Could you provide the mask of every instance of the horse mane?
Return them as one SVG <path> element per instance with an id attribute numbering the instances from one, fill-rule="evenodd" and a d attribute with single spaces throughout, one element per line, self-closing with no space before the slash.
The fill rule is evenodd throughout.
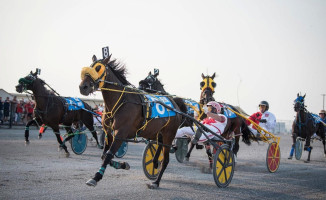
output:
<path id="1" fill-rule="evenodd" d="M 131 85 L 126 79 L 127 70 L 125 64 L 124 64 L 120 62 L 116 60 L 118 59 L 114 59 L 111 61 L 109 61 L 108 65 L 116 76 L 122 83 L 124 85 Z"/>

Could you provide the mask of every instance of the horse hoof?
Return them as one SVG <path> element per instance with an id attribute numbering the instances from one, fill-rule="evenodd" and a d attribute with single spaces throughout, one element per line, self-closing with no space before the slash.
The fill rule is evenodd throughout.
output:
<path id="1" fill-rule="evenodd" d="M 304 161 L 304 163 L 310 163 L 310 161 L 306 160 L 308 161 Z"/>
<path id="2" fill-rule="evenodd" d="M 187 157 L 186 156 L 185 161 L 189 162 L 189 157 Z"/>
<path id="3" fill-rule="evenodd" d="M 66 153 L 65 154 L 67 158 L 70 156 L 70 153 L 68 152 Z"/>
<path id="4" fill-rule="evenodd" d="M 88 186 L 92 186 L 95 187 L 97 184 L 97 182 L 93 179 L 88 180 L 86 183 Z"/>
<path id="5" fill-rule="evenodd" d="M 30 143 L 30 141 L 25 141 L 25 145 L 29 145 Z"/>
<path id="6" fill-rule="evenodd" d="M 126 162 L 125 163 L 125 170 L 129 170 L 130 169 L 130 165 Z"/>
<path id="7" fill-rule="evenodd" d="M 294 157 L 290 156 L 288 158 L 289 160 L 293 160 L 291 159 Z"/>
<path id="8" fill-rule="evenodd" d="M 158 184 L 154 183 L 150 183 L 152 184 L 147 184 L 147 187 L 150 189 L 157 189 L 158 188 Z"/>
<path id="9" fill-rule="evenodd" d="M 40 135 L 39 133 L 38 139 L 41 139 L 42 137 L 41 133 Z"/>
<path id="10" fill-rule="evenodd" d="M 96 146 L 100 149 L 101 149 L 105 148 L 101 145 L 98 145 Z"/>

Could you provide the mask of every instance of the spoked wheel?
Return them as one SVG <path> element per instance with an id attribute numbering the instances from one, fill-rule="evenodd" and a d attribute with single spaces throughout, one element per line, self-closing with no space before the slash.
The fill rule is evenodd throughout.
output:
<path id="1" fill-rule="evenodd" d="M 188 149 L 188 138 L 178 138 L 180 139 L 176 139 L 176 143 L 177 149 L 175 153 L 176 158 L 178 162 L 183 163 L 184 160 L 186 155 L 187 155 Z"/>
<path id="2" fill-rule="evenodd" d="M 118 158 L 122 158 L 127 152 L 128 148 L 128 143 L 126 142 L 122 142 L 121 146 L 120 147 L 116 153 L 115 152 L 115 156 Z"/>
<path id="3" fill-rule="evenodd" d="M 161 171 L 163 156 L 163 151 L 161 151 L 161 152 L 158 159 L 158 169 L 154 168 L 153 160 L 158 147 L 158 145 L 156 144 L 150 144 L 150 143 L 146 145 L 146 146 L 143 153 L 143 163 L 142 161 L 143 166 L 143 170 L 146 177 L 151 180 L 155 180 L 158 176 L 160 171 Z"/>
<path id="4" fill-rule="evenodd" d="M 302 155 L 303 146 L 303 142 L 302 142 L 301 138 L 298 137 L 296 140 L 295 147 L 295 158 L 298 160 L 300 160 Z"/>
<path id="5" fill-rule="evenodd" d="M 218 187 L 227 187 L 230 183 L 233 177 L 235 164 L 234 159 L 234 155 L 232 151 L 230 151 L 230 147 L 226 144 L 224 144 L 218 148 L 215 153 L 214 158 L 213 174 L 215 182 Z"/>
<path id="6" fill-rule="evenodd" d="M 271 142 L 273 143 L 270 143 L 267 151 L 266 162 L 268 171 L 272 173 L 276 172 L 278 170 L 280 162 L 281 155 L 280 154 L 280 147 L 279 145 L 278 147 L 276 142 Z"/>
<path id="7" fill-rule="evenodd" d="M 75 154 L 80 155 L 86 150 L 87 144 L 87 135 L 85 134 L 76 134 L 71 140 L 71 146 L 72 150 Z"/>

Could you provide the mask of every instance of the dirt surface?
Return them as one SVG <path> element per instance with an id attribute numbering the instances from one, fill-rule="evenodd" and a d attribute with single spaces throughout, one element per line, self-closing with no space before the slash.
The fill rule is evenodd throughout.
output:
<path id="1" fill-rule="evenodd" d="M 94 175 L 101 165 L 101 150 L 97 149 L 94 142 L 89 141 L 86 151 L 81 155 L 75 155 L 67 142 L 70 157 L 66 158 L 63 151 L 58 152 L 58 145 L 52 131 L 48 130 L 40 141 L 37 130 L 31 130 L 30 138 L 31 144 L 25 147 L 23 129 L 2 129 L 0 131 L 0 199 L 201 199 L 322 199 L 326 199 L 326 162 L 322 150 L 322 143 L 318 141 L 314 142 L 312 155 L 310 164 L 302 161 L 307 158 L 307 152 L 303 153 L 301 160 L 288 160 L 291 143 L 290 136 L 281 135 L 281 163 L 277 173 L 268 173 L 266 166 L 266 155 L 268 144 L 262 143 L 253 143 L 250 147 L 241 142 L 234 175 L 231 184 L 226 188 L 218 188 L 215 184 L 212 174 L 201 173 L 201 168 L 208 165 L 207 157 L 204 150 L 195 150 L 188 164 L 177 162 L 174 154 L 170 154 L 170 163 L 163 176 L 159 190 L 149 190 L 145 184 L 152 182 L 145 177 L 142 167 L 142 154 L 146 144 L 129 144 L 129 149 L 124 158 L 115 160 L 123 160 L 128 162 L 132 168 L 128 171 L 108 168 L 103 179 L 94 187 L 87 186 L 85 182 Z"/>

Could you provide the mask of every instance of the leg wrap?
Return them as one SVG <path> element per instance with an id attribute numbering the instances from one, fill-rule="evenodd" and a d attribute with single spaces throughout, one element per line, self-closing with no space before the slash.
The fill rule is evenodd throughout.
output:
<path id="1" fill-rule="evenodd" d="M 292 157 L 294 153 L 294 146 L 291 147 L 290 156 Z"/>

